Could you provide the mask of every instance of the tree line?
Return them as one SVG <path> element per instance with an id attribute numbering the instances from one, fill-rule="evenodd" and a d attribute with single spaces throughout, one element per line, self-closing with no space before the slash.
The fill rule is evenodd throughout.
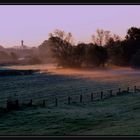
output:
<path id="1" fill-rule="evenodd" d="M 130 27 L 127 31 L 125 38 L 123 39 L 119 36 L 115 34 L 113 34 L 109 31 L 106 31 L 102 29 L 98 29 L 95 34 L 91 36 L 91 42 L 89 43 L 79 43 L 75 45 L 72 33 L 69 32 L 67 33 L 61 30 L 56 29 L 55 31 L 49 34 L 49 38 L 37 47 L 30 48 L 23 50 L 11 48 L 5 48 L 1 46 L 0 47 L 0 64 L 6 63 L 9 64 L 13 64 L 11 63 L 18 64 L 39 64 L 50 63 L 54 62 L 63 67 L 80 68 L 85 67 L 89 68 L 90 67 L 94 68 L 99 67 L 107 67 L 108 65 L 125 66 L 129 66 L 135 68 L 139 68 L 140 66 L 140 28 L 134 27 Z"/>
<path id="2" fill-rule="evenodd" d="M 67 33 L 61 30 L 56 30 L 52 33 L 49 34 L 49 38 L 48 40 L 43 42 L 39 47 L 40 51 L 48 47 L 48 43 L 50 47 L 53 55 L 53 56 L 56 60 L 59 66 L 68 67 L 104 67 L 108 65 L 126 66 L 130 66 L 135 68 L 139 68 L 140 66 L 140 28 L 134 27 L 130 27 L 132 28 L 129 28 L 126 35 L 124 39 L 122 39 L 118 36 L 119 35 L 113 34 L 109 31 L 107 31 L 100 29 L 97 30 L 95 35 L 92 35 L 90 43 L 78 43 L 76 46 L 73 42 L 73 37 L 71 33 Z"/>

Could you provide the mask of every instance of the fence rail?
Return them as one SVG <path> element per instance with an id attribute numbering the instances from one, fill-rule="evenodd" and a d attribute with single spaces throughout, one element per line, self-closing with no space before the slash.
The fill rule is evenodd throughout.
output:
<path id="1" fill-rule="evenodd" d="M 134 88 L 127 87 L 126 89 L 120 89 L 122 88 L 115 89 L 103 90 L 99 92 L 95 92 L 85 93 L 85 95 L 83 91 L 82 91 L 77 94 L 67 95 L 69 96 L 64 95 L 59 97 L 55 96 L 50 96 L 52 97 L 47 98 L 47 96 L 43 96 L 39 97 L 35 96 L 31 97 L 26 97 L 23 99 L 22 99 L 17 96 L 16 96 L 12 99 L 6 99 L 6 98 L 0 101 L 0 105 L 5 104 L 1 107 L 4 108 L 6 108 L 8 110 L 15 110 L 20 109 L 23 105 L 30 106 L 37 105 L 41 105 L 43 107 L 55 106 L 55 107 L 66 104 L 71 105 L 69 104 L 76 103 L 91 102 L 99 100 L 101 101 L 102 100 L 110 98 L 114 96 L 122 95 L 132 93 L 132 94 L 135 93 L 140 92 L 140 87 L 136 86 L 132 87 Z M 84 90 L 87 91 L 87 90 L 88 89 Z"/>

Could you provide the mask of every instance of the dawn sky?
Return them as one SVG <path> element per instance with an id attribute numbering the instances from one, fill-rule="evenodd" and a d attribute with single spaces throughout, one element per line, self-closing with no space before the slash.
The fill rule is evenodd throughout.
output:
<path id="1" fill-rule="evenodd" d="M 75 42 L 87 42 L 91 40 L 91 35 L 95 33 L 96 29 L 100 29 L 109 30 L 113 33 L 117 34 L 124 37 L 127 31 L 127 29 L 133 26 L 140 27 L 140 5 L 99 5 L 43 5 L 6 5 L 1 5 L 0 8 L 0 45 L 6 47 L 10 47 L 20 45 L 20 40 L 24 40 L 26 46 L 37 46 L 41 44 L 44 40 L 48 39 L 48 34 L 56 29 L 61 29 L 67 32 L 71 32 L 75 38 Z"/>

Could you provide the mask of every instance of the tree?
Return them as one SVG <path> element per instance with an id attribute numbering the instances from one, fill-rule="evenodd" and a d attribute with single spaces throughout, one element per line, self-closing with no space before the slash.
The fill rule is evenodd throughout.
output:
<path id="1" fill-rule="evenodd" d="M 97 29 L 96 32 L 97 35 L 92 35 L 92 39 L 93 43 L 99 46 L 103 46 L 108 40 L 110 37 L 110 31 L 105 31 L 102 29 Z"/>
<path id="2" fill-rule="evenodd" d="M 99 66 L 97 67 L 104 66 L 104 65 L 107 60 L 108 56 L 106 48 L 101 47 L 103 46 L 98 46 L 97 44 L 89 43 L 91 44 L 80 43 L 77 45 L 72 45 L 70 39 L 71 41 L 72 36 L 69 32 L 68 34 L 63 31 L 60 31 L 58 30 L 53 33 L 50 34 L 50 38 L 48 40 L 53 47 L 52 46 L 52 51 L 55 58 L 57 59 L 58 65 L 60 65 L 64 67 L 82 67 L 84 63 L 84 65 L 90 67 L 94 67 Z M 99 34 L 100 39 L 101 39 L 101 37 Z M 107 37 L 106 35 L 106 39 L 107 41 Z M 100 32 L 97 33 L 101 34 L 100 33 Z"/>
<path id="3" fill-rule="evenodd" d="M 89 43 L 87 48 L 86 46 L 86 49 L 85 62 L 88 67 L 98 67 L 102 66 L 103 67 L 105 63 L 106 62 L 108 57 L 106 48 L 104 48 L 100 46 L 90 43 L 90 45 Z"/>
<path id="4" fill-rule="evenodd" d="M 131 66 L 134 68 L 140 68 L 140 50 L 138 50 L 135 55 L 134 54 L 131 60 Z"/>
<path id="5" fill-rule="evenodd" d="M 18 55 L 16 53 L 12 52 L 10 54 L 12 58 L 13 61 L 14 59 L 14 61 L 18 59 Z"/>
<path id="6" fill-rule="evenodd" d="M 45 40 L 42 44 L 38 46 L 38 50 L 39 54 L 38 55 L 40 56 L 40 60 L 44 63 L 56 62 L 55 61 L 55 60 L 53 56 L 52 47 L 53 47 L 51 43 L 50 44 L 49 40 Z"/>
<path id="7" fill-rule="evenodd" d="M 110 48 L 106 49 L 108 50 L 109 62 L 112 64 L 122 66 L 126 65 L 127 60 L 126 62 L 125 57 L 125 51 L 124 46 L 123 46 L 120 44 L 114 44 L 114 46 Z"/>
<path id="8" fill-rule="evenodd" d="M 127 39 L 125 40 L 130 40 L 134 41 L 135 40 L 139 40 L 140 42 L 140 28 L 132 27 L 129 29 L 128 28 L 127 34 L 125 38 Z"/>
<path id="9" fill-rule="evenodd" d="M 78 67 L 82 67 L 82 66 L 84 63 L 85 57 L 85 53 L 87 45 L 88 44 L 82 43 L 81 43 L 77 44 L 77 45 L 73 47 L 73 53 L 72 57 L 74 65 Z"/>
<path id="10" fill-rule="evenodd" d="M 11 56 L 9 55 L 10 54 L 5 51 L 0 51 L 0 64 L 7 64 L 11 62 Z"/>
<path id="11" fill-rule="evenodd" d="M 0 51 L 0 59 L 10 59 L 10 55 L 6 52 L 4 51 Z"/>
<path id="12" fill-rule="evenodd" d="M 65 67 L 74 65 L 72 63 L 72 58 L 73 48 L 71 44 L 65 40 L 60 39 L 62 38 L 52 36 L 52 37 L 49 38 L 49 42 L 51 43 L 53 47 L 51 49 L 53 53 L 53 56 L 57 59 L 58 65 L 64 66 Z"/>
<path id="13" fill-rule="evenodd" d="M 126 60 L 128 63 L 129 66 L 130 64 L 130 62 L 132 58 L 137 52 L 140 48 L 140 28 L 132 27 L 129 29 L 128 28 L 127 34 L 125 38 L 126 38 L 125 41 L 125 45 L 126 43 L 125 48 L 125 56 Z"/>
<path id="14" fill-rule="evenodd" d="M 51 38 L 52 37 L 57 37 L 61 39 L 62 40 L 74 45 L 72 33 L 68 32 L 67 34 L 66 32 L 62 30 L 56 29 L 53 33 L 49 33 L 49 37 Z"/>

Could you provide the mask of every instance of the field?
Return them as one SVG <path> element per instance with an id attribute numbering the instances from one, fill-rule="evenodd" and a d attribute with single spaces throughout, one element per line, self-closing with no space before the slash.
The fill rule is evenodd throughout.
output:
<path id="1" fill-rule="evenodd" d="M 0 77 L 0 107 L 5 107 L 7 99 L 18 99 L 21 104 L 29 102 L 32 98 L 34 106 L 17 111 L 11 111 L 7 113 L 1 113 L 0 122 L 0 135 L 139 135 L 140 127 L 140 105 L 139 101 L 140 97 L 140 93 L 131 93 L 126 95 L 116 96 L 107 99 L 96 101 L 91 102 L 90 96 L 92 92 L 94 95 L 94 100 L 100 99 L 100 93 L 102 90 L 106 98 L 109 94 L 109 90 L 113 90 L 114 96 L 120 87 L 122 90 L 126 90 L 128 86 L 132 92 L 135 84 L 138 88 L 140 85 L 140 73 L 138 70 L 134 70 L 130 68 L 123 68 L 103 70 L 84 70 L 56 68 L 55 66 L 47 66 L 36 65 L 34 66 L 12 66 L 9 68 L 20 69 L 40 69 L 41 71 L 32 75 L 28 75 L 10 76 Z M 46 102 L 46 107 L 41 107 L 42 102 L 44 99 Z M 68 99 L 69 95 L 72 99 L 70 105 L 68 103 Z M 55 98 L 59 99 L 58 100 L 58 106 L 55 106 Z M 80 104 L 79 98 L 82 93 L 83 99 Z"/>

